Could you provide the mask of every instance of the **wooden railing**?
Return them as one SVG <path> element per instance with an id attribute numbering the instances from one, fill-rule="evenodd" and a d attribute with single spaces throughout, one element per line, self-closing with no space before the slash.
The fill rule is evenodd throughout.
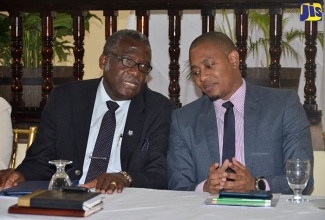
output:
<path id="1" fill-rule="evenodd" d="M 135 10 L 137 21 L 137 30 L 146 35 L 149 33 L 149 24 L 150 10 L 167 10 L 169 21 L 169 46 L 170 64 L 166 63 L 169 67 L 170 82 L 169 87 L 169 97 L 178 107 L 182 105 L 179 98 L 180 94 L 179 75 L 180 77 L 179 62 L 181 27 L 181 19 L 183 10 L 192 9 L 201 9 L 202 21 L 202 33 L 214 30 L 214 18 L 216 9 L 234 9 L 236 20 L 236 43 L 240 56 L 240 67 L 243 77 L 245 77 L 247 68 L 246 61 L 248 30 L 248 9 L 269 9 L 270 19 L 270 49 L 271 63 L 269 67 L 270 73 L 270 82 L 272 87 L 278 88 L 280 84 L 281 67 L 280 63 L 282 28 L 282 9 L 291 8 L 300 8 L 301 0 L 230 0 L 152 0 L 148 1 L 134 0 L 95 0 L 89 1 L 83 0 L 35 0 L 31 1 L 11 0 L 2 0 L 0 4 L 0 11 L 8 11 L 11 18 L 12 62 L 12 94 L 13 118 L 17 121 L 33 118 L 38 119 L 40 111 L 47 101 L 53 86 L 52 80 L 53 74 L 52 52 L 53 40 L 53 17 L 57 11 L 71 12 L 73 17 L 74 34 L 74 51 L 75 61 L 73 65 L 73 73 L 75 80 L 82 80 L 83 76 L 84 37 L 85 33 L 84 18 L 86 10 L 102 10 L 105 17 L 105 37 L 108 37 L 117 30 L 118 10 Z M 43 52 L 42 75 L 43 79 L 42 90 L 42 100 L 39 108 L 26 110 L 22 96 L 23 87 L 21 81 L 23 65 L 21 61 L 22 53 L 22 12 L 40 12 L 42 20 L 42 34 Z M 305 96 L 304 107 L 312 124 L 319 124 L 321 120 L 321 113 L 318 109 L 316 101 L 316 87 L 315 83 L 316 73 L 315 59 L 317 50 L 316 45 L 317 21 L 305 21 L 305 54 L 306 58 L 305 69 L 305 75 L 306 83 L 304 89 Z M 324 1 L 312 1 L 322 5 Z"/>

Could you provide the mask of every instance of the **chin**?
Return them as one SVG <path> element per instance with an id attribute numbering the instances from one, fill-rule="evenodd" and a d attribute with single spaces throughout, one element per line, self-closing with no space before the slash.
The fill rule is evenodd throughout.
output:
<path id="1" fill-rule="evenodd" d="M 209 94 L 208 96 L 211 101 L 215 101 L 219 99 L 220 97 L 217 95 L 212 95 L 210 96 Z"/>

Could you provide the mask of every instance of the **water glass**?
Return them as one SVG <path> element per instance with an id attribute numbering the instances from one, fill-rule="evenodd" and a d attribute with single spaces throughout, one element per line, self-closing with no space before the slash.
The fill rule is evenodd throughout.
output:
<path id="1" fill-rule="evenodd" d="M 310 161 L 308 160 L 293 159 L 289 159 L 286 163 L 286 176 L 288 183 L 290 187 L 293 191 L 293 197 L 287 200 L 287 202 L 298 203 L 308 202 L 308 200 L 302 197 L 302 193 L 306 186 L 308 182 L 310 175 Z"/>
<path id="2" fill-rule="evenodd" d="M 50 164 L 54 164 L 56 167 L 56 173 L 52 176 L 48 189 L 51 190 L 60 190 L 65 186 L 71 186 L 71 181 L 69 177 L 65 171 L 65 166 L 72 163 L 72 161 L 66 160 L 53 160 L 49 161 Z"/>

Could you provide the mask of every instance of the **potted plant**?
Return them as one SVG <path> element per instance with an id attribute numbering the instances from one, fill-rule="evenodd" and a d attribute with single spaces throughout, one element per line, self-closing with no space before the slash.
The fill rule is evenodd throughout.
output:
<path id="1" fill-rule="evenodd" d="M 26 106 L 38 106 L 41 98 L 41 91 L 42 77 L 41 79 L 42 53 L 41 24 L 41 18 L 39 13 L 27 13 L 23 18 L 22 27 L 23 25 L 23 48 L 22 63 L 24 67 L 22 81 L 24 88 L 23 96 Z M 54 30 L 53 43 L 53 55 L 55 63 L 67 62 L 72 49 L 73 49 L 73 44 L 66 38 L 73 35 L 73 20 L 70 13 L 57 13 L 54 19 L 53 26 Z M 9 101 L 11 98 L 11 92 L 10 88 L 11 82 L 11 69 L 10 67 L 12 59 L 11 54 L 10 27 L 10 21 L 8 15 L 0 13 L 0 64 L 2 67 L 0 70 L 0 77 L 2 77 L 1 94 Z M 55 85 L 68 81 L 72 81 L 73 79 L 72 71 L 73 71 L 71 66 L 54 66 L 54 76 L 53 81 Z M 92 18 L 102 21 L 97 16 L 88 12 L 85 18 L 85 30 L 89 32 L 89 20 Z M 23 84 L 29 84 L 26 86 Z M 38 99 L 34 97 L 40 97 Z"/>

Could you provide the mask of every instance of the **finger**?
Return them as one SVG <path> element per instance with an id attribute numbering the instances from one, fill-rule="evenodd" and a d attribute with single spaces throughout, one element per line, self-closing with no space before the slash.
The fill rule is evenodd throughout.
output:
<path id="1" fill-rule="evenodd" d="M 0 173 L 0 190 L 1 190 L 5 189 L 3 188 L 6 187 L 7 181 L 9 179 L 11 175 L 14 171 L 14 169 L 7 169 L 5 170 L 1 170 Z"/>
<path id="2" fill-rule="evenodd" d="M 241 163 L 240 163 L 234 156 L 232 160 L 233 164 L 234 164 L 240 168 L 243 169 L 245 169 L 245 166 Z"/>
<path id="3" fill-rule="evenodd" d="M 123 190 L 126 186 L 124 182 L 118 182 L 117 186 L 116 187 L 117 193 L 122 193 Z"/>
<path id="4" fill-rule="evenodd" d="M 117 187 L 117 183 L 115 181 L 111 181 L 113 182 L 110 182 L 107 192 L 109 194 L 113 194 L 115 190 Z"/>
<path id="5" fill-rule="evenodd" d="M 219 164 L 217 163 L 212 164 L 209 168 L 209 172 L 211 172 L 215 170 L 219 167 Z"/>
<path id="6" fill-rule="evenodd" d="M 94 180 L 85 184 L 83 184 L 79 185 L 85 187 L 89 189 L 94 188 L 96 187 L 97 181 L 95 178 Z"/>
<path id="7" fill-rule="evenodd" d="M 220 168 L 221 170 L 226 171 L 226 170 L 229 166 L 229 162 L 230 163 L 228 159 L 226 159 Z"/>
<path id="8" fill-rule="evenodd" d="M 108 176 L 103 180 L 105 181 L 101 181 L 101 184 L 99 184 L 97 183 L 96 187 L 96 191 L 100 192 L 100 193 L 104 194 L 108 191 L 112 181 L 112 177 L 111 179 L 110 176 Z"/>

